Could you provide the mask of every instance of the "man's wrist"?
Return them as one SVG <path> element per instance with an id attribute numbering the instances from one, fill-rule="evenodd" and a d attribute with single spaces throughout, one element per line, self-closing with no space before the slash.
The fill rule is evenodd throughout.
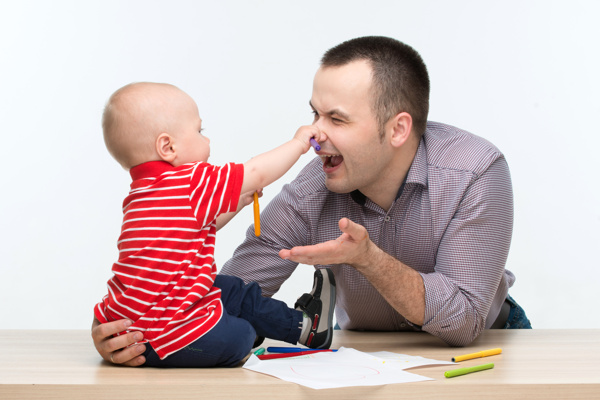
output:
<path id="1" fill-rule="evenodd" d="M 363 239 L 368 241 L 366 244 L 366 250 L 360 253 L 361 254 L 360 258 L 355 261 L 352 265 L 356 269 L 360 272 L 364 271 L 373 265 L 377 265 L 380 261 L 383 251 L 377 246 L 367 237 Z"/>

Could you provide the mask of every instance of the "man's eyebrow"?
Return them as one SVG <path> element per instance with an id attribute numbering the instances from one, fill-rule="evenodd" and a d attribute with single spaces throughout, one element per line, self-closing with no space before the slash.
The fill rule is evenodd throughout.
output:
<path id="1" fill-rule="evenodd" d="M 324 114 L 331 116 L 335 115 L 341 117 L 341 118 L 346 120 L 350 120 L 350 119 L 349 115 L 337 109 L 331 109 L 333 110 L 326 111 Z M 313 106 L 311 101 L 309 101 L 309 104 L 311 108 L 315 111 L 316 111 L 315 107 Z"/>

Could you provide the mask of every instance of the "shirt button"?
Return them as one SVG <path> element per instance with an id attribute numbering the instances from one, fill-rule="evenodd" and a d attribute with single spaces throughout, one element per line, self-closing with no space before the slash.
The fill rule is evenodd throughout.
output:
<path id="1" fill-rule="evenodd" d="M 406 327 L 406 323 L 401 323 L 400 326 L 401 328 L 405 328 Z"/>
<path id="2" fill-rule="evenodd" d="M 387 222 L 389 222 L 391 219 L 391 217 L 389 216 L 387 216 L 383 219 Z"/>

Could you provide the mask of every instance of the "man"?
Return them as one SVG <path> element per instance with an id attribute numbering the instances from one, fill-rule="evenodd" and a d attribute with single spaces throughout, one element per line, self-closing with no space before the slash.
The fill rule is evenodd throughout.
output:
<path id="1" fill-rule="evenodd" d="M 490 143 L 465 131 L 438 123 L 428 123 L 429 80 L 425 64 L 414 49 L 393 39 L 382 37 L 364 37 L 345 42 L 327 51 L 315 76 L 310 104 L 315 114 L 314 122 L 327 136 L 316 158 L 266 207 L 262 215 L 261 237 L 254 237 L 250 230 L 245 240 L 220 272 L 260 283 L 265 295 L 273 295 L 300 263 L 332 268 L 337 285 L 336 319 L 342 329 L 375 330 L 424 330 L 455 346 L 467 345 L 486 328 L 508 328 L 531 327 L 523 311 L 507 294 L 515 276 L 504 268 L 510 244 L 513 216 L 512 189 L 508 167 L 502 154 Z M 136 346 L 120 351 L 123 346 L 134 342 L 133 334 L 109 339 L 121 326 L 96 326 L 93 330 L 94 343 L 106 360 L 111 353 L 114 362 L 137 366 L 142 362 Z"/>

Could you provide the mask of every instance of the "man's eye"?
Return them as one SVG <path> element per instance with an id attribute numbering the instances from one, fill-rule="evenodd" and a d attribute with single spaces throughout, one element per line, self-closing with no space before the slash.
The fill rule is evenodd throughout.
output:
<path id="1" fill-rule="evenodd" d="M 312 112 L 314 121 L 318 120 L 319 116 L 317 112 L 314 109 Z"/>

